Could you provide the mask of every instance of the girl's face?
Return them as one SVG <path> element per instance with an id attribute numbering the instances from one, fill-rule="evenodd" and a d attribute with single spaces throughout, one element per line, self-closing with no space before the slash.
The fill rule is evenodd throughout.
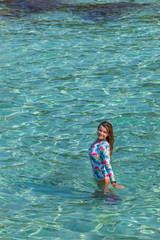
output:
<path id="1" fill-rule="evenodd" d="M 98 137 L 98 141 L 102 141 L 106 140 L 106 139 L 108 135 L 108 130 L 104 127 L 101 125 L 98 129 L 97 133 Z"/>

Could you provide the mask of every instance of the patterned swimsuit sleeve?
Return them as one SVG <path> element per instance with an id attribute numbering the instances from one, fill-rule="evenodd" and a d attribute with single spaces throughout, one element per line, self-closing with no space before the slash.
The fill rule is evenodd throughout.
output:
<path id="1" fill-rule="evenodd" d="M 101 162 L 102 161 L 101 163 L 105 165 L 106 170 L 109 176 L 111 183 L 116 182 L 115 179 L 111 164 L 110 163 L 110 149 L 108 144 L 104 144 L 102 148 L 101 149 L 101 160 L 102 158 Z"/>

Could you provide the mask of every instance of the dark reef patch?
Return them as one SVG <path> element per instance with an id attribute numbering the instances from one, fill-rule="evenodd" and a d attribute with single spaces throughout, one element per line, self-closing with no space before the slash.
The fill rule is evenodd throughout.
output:
<path id="1" fill-rule="evenodd" d="M 138 9 L 151 4 L 141 4 L 125 2 L 110 3 L 102 4 L 86 4 L 76 5 L 67 3 L 67 4 L 61 0 L 3 0 L 5 1 L 0 1 L 8 8 L 4 10 L 6 11 L 1 11 L 1 15 L 5 14 L 7 11 L 16 15 L 18 15 L 18 12 L 25 12 L 30 13 L 46 11 L 50 10 L 54 10 L 69 11 L 76 14 L 81 14 L 86 15 L 90 19 L 107 18 L 110 16 L 119 16 L 124 13 L 127 12 L 135 10 L 133 9 Z"/>

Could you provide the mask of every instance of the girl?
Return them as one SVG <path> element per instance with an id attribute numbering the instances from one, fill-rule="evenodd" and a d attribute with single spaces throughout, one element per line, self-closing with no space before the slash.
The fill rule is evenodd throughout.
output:
<path id="1" fill-rule="evenodd" d="M 94 176 L 97 181 L 98 179 L 98 184 L 99 188 L 103 190 L 107 190 L 109 186 L 109 182 L 110 183 L 116 188 L 124 188 L 123 186 L 116 184 L 115 178 L 110 163 L 110 157 L 112 154 L 114 141 L 114 137 L 112 125 L 111 123 L 104 121 L 98 126 L 98 130 L 97 133 L 98 137 L 96 141 L 94 141 L 94 142 L 89 149 L 89 155 L 92 167 L 93 173 Z"/>

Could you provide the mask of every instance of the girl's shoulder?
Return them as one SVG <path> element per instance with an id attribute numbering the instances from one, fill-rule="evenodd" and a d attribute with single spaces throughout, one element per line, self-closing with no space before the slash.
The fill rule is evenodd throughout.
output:
<path id="1" fill-rule="evenodd" d="M 101 147 L 103 147 L 107 149 L 108 147 L 109 149 L 109 143 L 107 141 L 103 141 L 102 143 L 101 141 Z"/>
<path id="2" fill-rule="evenodd" d="M 90 145 L 89 150 L 89 151 L 93 148 L 94 148 L 96 144 L 96 140 Z"/>
<path id="3" fill-rule="evenodd" d="M 97 142 L 97 140 L 95 140 L 91 145 L 89 149 L 96 147 L 98 148 L 102 148 L 103 147 L 108 148 L 109 147 L 109 143 L 107 141 Z"/>

